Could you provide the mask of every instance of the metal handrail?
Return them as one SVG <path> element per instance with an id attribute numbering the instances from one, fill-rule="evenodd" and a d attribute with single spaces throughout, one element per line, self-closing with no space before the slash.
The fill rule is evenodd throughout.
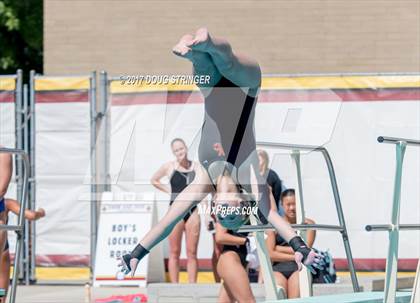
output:
<path id="1" fill-rule="evenodd" d="M 17 77 L 17 75 L 15 74 L 11 74 L 9 75 L 0 75 L 0 79 L 16 79 Z"/>
<path id="2" fill-rule="evenodd" d="M 331 185 L 333 192 L 334 200 L 339 221 L 339 225 L 337 226 L 316 224 L 312 225 L 312 229 L 322 226 L 327 228 L 321 228 L 324 230 L 335 230 L 341 233 L 345 250 L 350 273 L 354 292 L 359 292 L 360 289 L 354 264 L 350 245 L 346 226 L 339 193 L 334 169 L 331 158 L 326 148 L 321 146 L 316 146 L 297 144 L 276 143 L 270 142 L 257 142 L 257 145 L 263 147 L 288 149 L 294 152 L 302 151 L 313 151 L 322 153 L 328 169 Z M 307 227 L 310 225 L 304 225 Z"/>
<path id="3" fill-rule="evenodd" d="M 31 166 L 29 180 L 29 205 L 32 210 L 36 210 L 36 185 L 37 187 L 36 179 L 37 181 L 36 172 L 36 147 L 36 126 L 35 95 L 35 72 L 33 69 L 30 73 L 29 94 L 29 113 L 30 117 L 29 124 L 30 133 L 29 144 L 25 147 L 30 156 L 30 162 Z M 30 239 L 31 241 L 31 246 L 29 260 L 30 269 L 29 276 L 29 282 L 36 282 L 36 223 L 37 222 L 33 221 L 30 223 L 31 231 Z"/>
<path id="4" fill-rule="evenodd" d="M 379 136 L 376 140 L 380 143 L 385 143 L 396 144 L 399 142 L 404 142 L 406 146 L 407 145 L 420 145 L 420 140 L 408 139 L 395 137 L 391 137 Z"/>
<path id="5" fill-rule="evenodd" d="M 96 88 L 96 72 L 92 72 L 90 79 L 90 94 L 89 98 L 90 102 L 90 153 L 91 157 L 90 164 L 91 179 L 90 206 L 90 255 L 89 272 L 90 276 L 88 280 L 93 281 L 95 261 L 96 257 L 97 233 L 98 217 L 98 203 L 97 166 L 98 168 L 97 159 L 97 147 L 96 142 L 98 134 L 98 116 L 97 101 L 96 97 L 97 93 Z"/>
<path id="6" fill-rule="evenodd" d="M 20 201 L 20 209 L 18 219 L 18 225 L 14 226 L 8 226 L 0 225 L 0 230 L 13 230 L 17 233 L 16 249 L 13 274 L 10 297 L 9 300 L 10 303 L 14 303 L 16 298 L 16 291 L 18 279 L 19 269 L 19 261 L 22 256 L 22 250 L 24 238 L 22 233 L 24 224 L 24 213 L 27 206 L 28 194 L 28 179 L 30 170 L 30 166 L 28 154 L 24 150 L 20 149 L 16 149 L 0 147 L 0 153 L 6 153 L 18 155 L 20 156 L 23 163 L 23 175 L 22 196 L 22 201 Z"/>
<path id="7" fill-rule="evenodd" d="M 16 225 L 12 225 L 0 224 L 0 228 L 1 230 L 14 231 L 23 231 L 24 228 L 22 226 Z"/>
<path id="8" fill-rule="evenodd" d="M 294 229 L 301 230 L 318 230 L 337 231 L 343 231 L 343 227 L 336 225 L 313 224 L 291 224 L 291 225 Z M 239 228 L 238 232 L 252 232 L 264 230 L 275 230 L 275 229 L 271 224 L 267 224 L 265 225 L 257 225 L 259 226 L 251 225 L 244 225 L 243 227 Z"/>
<path id="9" fill-rule="evenodd" d="M 88 78 L 92 75 L 88 74 L 81 74 L 63 75 L 44 75 L 42 74 L 34 73 L 34 79 L 51 79 L 70 78 L 82 78 L 84 77 Z"/>
<path id="10" fill-rule="evenodd" d="M 260 141 L 262 142 L 257 142 L 258 147 L 259 146 L 275 148 L 280 148 L 294 150 L 303 150 L 310 151 L 314 150 L 319 151 L 326 151 L 325 147 L 319 146 L 305 145 L 297 144 L 277 143 Z"/>
<path id="11" fill-rule="evenodd" d="M 399 230 L 420 230 L 420 224 L 400 224 L 400 203 L 401 193 L 402 175 L 403 163 L 406 147 L 408 145 L 420 146 L 420 140 L 393 137 L 379 136 L 376 140 L 380 143 L 385 143 L 394 144 L 396 147 L 396 166 L 394 182 L 394 186 L 393 201 L 391 219 L 392 223 L 389 224 L 368 225 L 364 228 L 368 231 L 387 231 L 389 234 L 389 242 L 386 266 L 386 271 L 384 295 L 384 302 L 393 303 L 396 301 L 398 261 Z"/>
<path id="12" fill-rule="evenodd" d="M 397 227 L 391 224 L 379 224 L 377 225 L 367 225 L 365 226 L 365 230 L 369 232 L 372 231 L 390 231 L 395 229 Z M 420 224 L 399 224 L 398 227 L 399 230 L 420 230 Z"/>

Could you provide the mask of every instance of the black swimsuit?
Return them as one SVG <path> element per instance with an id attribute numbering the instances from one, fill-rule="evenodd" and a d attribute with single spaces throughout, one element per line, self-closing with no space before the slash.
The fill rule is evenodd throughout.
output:
<path id="1" fill-rule="evenodd" d="M 170 179 L 171 191 L 172 191 L 170 205 L 174 202 L 179 193 L 183 191 L 194 179 L 195 177 L 195 173 L 194 171 L 186 172 L 181 172 L 175 169 Z M 196 208 L 196 206 L 193 206 L 184 217 L 184 222 L 188 222 L 187 221 Z"/>
<path id="2" fill-rule="evenodd" d="M 9 246 L 8 237 L 6 237 L 5 245 L 3 251 L 4 252 L 8 250 L 9 250 Z M 6 226 L 8 223 L 8 216 L 6 220 Z"/>
<path id="3" fill-rule="evenodd" d="M 222 254 L 225 252 L 229 251 L 233 251 L 237 253 L 240 259 L 240 262 L 245 269 L 248 263 L 246 260 L 247 253 L 247 249 L 245 244 L 241 245 L 223 245 Z M 248 236 L 248 233 L 239 233 L 235 231 L 229 230 L 227 230 L 228 233 L 235 236 L 245 238 Z"/>
<path id="4" fill-rule="evenodd" d="M 255 198 L 259 201 L 258 208 L 258 217 L 263 224 L 267 223 L 266 218 L 270 210 L 269 189 L 265 179 L 259 173 L 259 161 L 256 149 L 256 143 L 254 131 L 254 127 L 255 109 L 258 97 L 254 97 L 244 92 L 245 88 L 238 87 L 226 78 L 222 77 L 218 84 L 213 87 L 209 94 L 203 93 L 205 97 L 205 117 L 201 132 L 201 138 L 198 151 L 199 160 L 207 172 L 215 188 L 217 178 L 227 169 L 239 188 L 249 193 L 253 192 L 251 188 L 251 169 L 255 172 L 255 176 L 257 180 L 258 192 L 259 196 Z M 217 143 L 222 145 L 225 155 L 219 157 L 213 146 Z"/>
<path id="5" fill-rule="evenodd" d="M 281 273 L 286 277 L 284 278 L 289 279 L 292 274 L 298 270 L 297 262 L 293 261 L 285 261 L 283 262 L 274 262 L 273 265 L 273 270 Z M 276 245 L 283 246 L 289 246 L 287 242 L 280 235 L 276 234 Z"/>
<path id="6" fill-rule="evenodd" d="M 249 96 L 242 89 L 231 82 L 227 79 L 222 77 L 218 83 L 205 98 L 205 114 L 204 123 L 202 127 L 201 136 L 198 153 L 200 162 L 208 172 L 214 183 L 216 176 L 210 168 L 212 164 L 218 161 L 222 161 L 227 162 L 230 166 L 230 170 L 235 169 L 236 171 L 235 176 L 239 184 L 245 186 L 250 184 L 249 165 L 243 165 L 246 161 L 257 162 L 252 164 L 258 164 L 258 157 L 252 155 L 256 148 L 256 142 L 254 132 L 254 124 L 256 97 Z M 223 148 L 225 156 L 218 156 L 214 148 L 214 143 L 219 143 Z M 241 172 L 241 166 L 247 167 L 246 172 Z M 246 190 L 250 192 L 250 187 Z"/>

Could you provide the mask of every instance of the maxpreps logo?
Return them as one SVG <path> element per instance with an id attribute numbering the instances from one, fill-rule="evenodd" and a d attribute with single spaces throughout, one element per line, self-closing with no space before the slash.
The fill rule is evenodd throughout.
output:
<path id="1" fill-rule="evenodd" d="M 221 204 L 215 205 L 217 206 L 207 207 L 209 206 L 199 204 L 198 206 L 198 210 L 199 214 L 213 215 L 217 216 L 219 215 L 223 217 L 231 215 L 245 215 L 249 216 L 250 214 L 257 215 L 258 211 L 258 207 L 256 206 L 230 206 Z"/>

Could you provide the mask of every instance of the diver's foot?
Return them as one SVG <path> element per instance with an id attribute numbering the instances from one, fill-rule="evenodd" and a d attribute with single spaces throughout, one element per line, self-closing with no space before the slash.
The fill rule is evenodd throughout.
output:
<path id="1" fill-rule="evenodd" d="M 190 46 L 187 46 L 191 44 L 194 39 L 193 35 L 188 34 L 181 37 L 181 38 L 177 44 L 173 47 L 172 52 L 176 55 L 187 59 L 192 60 L 192 50 Z"/>
<path id="2" fill-rule="evenodd" d="M 203 51 L 205 52 L 210 50 L 212 41 L 207 28 L 203 27 L 201 28 L 200 28 L 196 31 L 195 36 L 193 40 L 188 42 L 186 45 L 194 50 Z"/>

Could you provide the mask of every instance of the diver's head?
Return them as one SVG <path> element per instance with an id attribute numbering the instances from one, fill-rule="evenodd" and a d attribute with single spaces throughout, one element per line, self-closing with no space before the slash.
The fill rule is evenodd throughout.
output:
<path id="1" fill-rule="evenodd" d="M 236 230 L 238 229 L 249 220 L 250 210 L 246 208 L 251 206 L 250 200 L 248 196 L 242 192 L 229 173 L 225 171 L 217 180 L 216 188 L 217 190 L 214 199 L 217 220 L 220 224 L 227 229 L 232 230 Z"/>

